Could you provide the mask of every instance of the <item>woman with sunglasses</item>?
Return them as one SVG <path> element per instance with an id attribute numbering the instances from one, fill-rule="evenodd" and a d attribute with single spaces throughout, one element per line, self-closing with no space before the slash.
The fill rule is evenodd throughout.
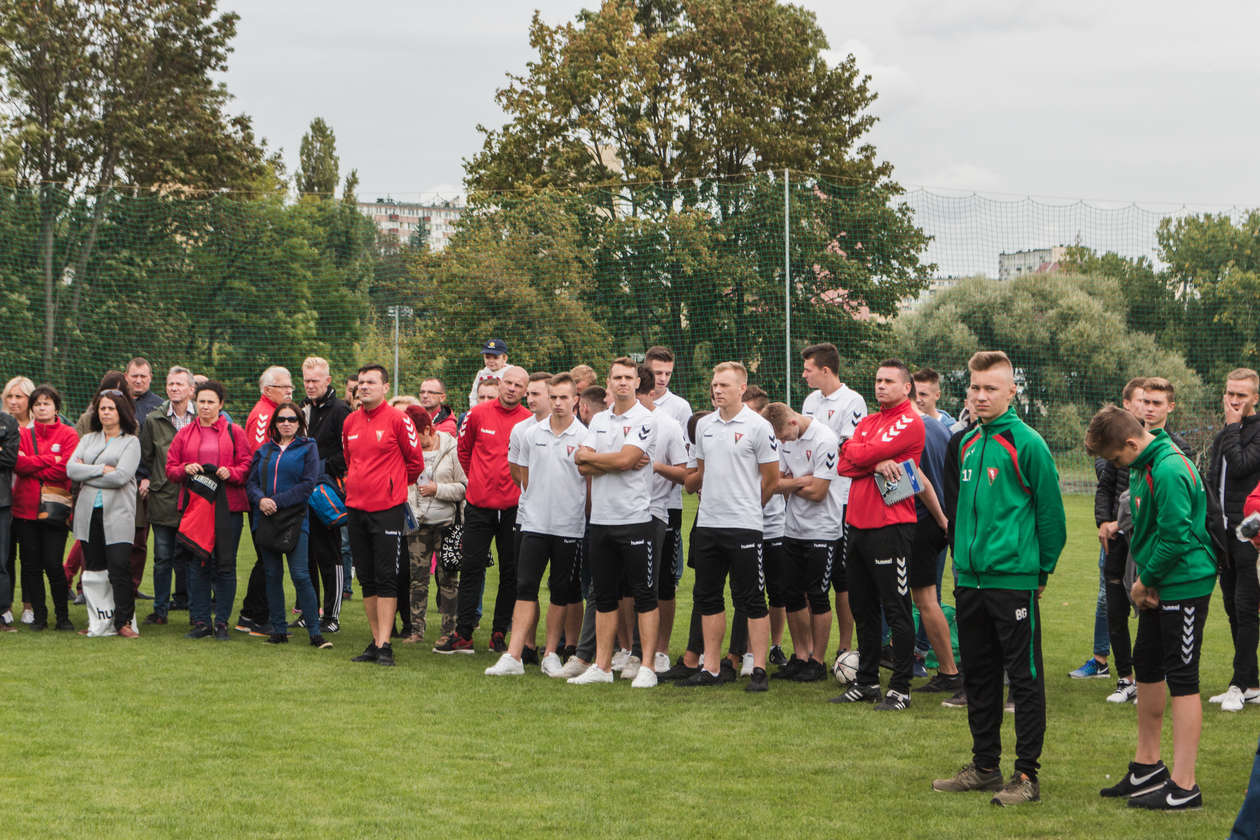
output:
<path id="1" fill-rule="evenodd" d="M 82 546 L 85 572 L 107 571 L 114 602 L 112 628 L 89 615 L 89 635 L 117 635 L 132 639 L 139 635 L 132 626 L 135 592 L 131 574 L 130 555 L 134 539 L 137 492 L 135 475 L 141 457 L 133 403 L 121 389 L 105 389 L 98 393 L 92 405 L 88 421 L 89 431 L 81 438 L 66 467 L 68 479 L 82 484 L 75 506 L 74 515 L 74 536 Z"/>
<path id="2" fill-rule="evenodd" d="M 320 620 L 309 566 L 307 501 L 319 476 L 320 462 L 315 441 L 306 436 L 306 423 L 301 409 L 291 400 L 278 403 L 267 428 L 268 439 L 253 455 L 246 486 L 253 512 L 252 522 L 257 549 L 264 566 L 271 633 L 267 643 L 279 644 L 288 642 L 283 575 L 284 555 L 279 551 L 258 543 L 258 529 L 267 526 L 265 519 L 273 516 L 300 515 L 300 528 L 295 545 L 287 553 L 290 577 L 311 645 L 320 648 L 332 648 L 332 643 L 320 636 Z"/>

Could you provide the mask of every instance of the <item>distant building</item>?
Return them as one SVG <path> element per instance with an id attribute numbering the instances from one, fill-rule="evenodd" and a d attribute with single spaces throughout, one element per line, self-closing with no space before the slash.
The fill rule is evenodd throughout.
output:
<path id="1" fill-rule="evenodd" d="M 446 247 L 454 231 L 455 224 L 465 207 L 461 200 L 440 201 L 423 203 L 403 202 L 387 197 L 378 199 L 374 202 L 359 202 L 357 206 L 360 212 L 372 220 L 385 240 L 391 239 L 398 244 L 425 242 L 431 251 L 440 251 Z"/>
<path id="2" fill-rule="evenodd" d="M 899 312 L 904 314 L 918 310 L 934 295 L 956 285 L 960 278 L 953 276 L 946 277 L 936 277 L 928 279 L 928 286 L 915 297 L 902 299 L 898 305 Z"/>
<path id="3" fill-rule="evenodd" d="M 1028 273 L 1047 273 L 1057 271 L 1067 254 L 1067 246 L 1060 245 L 1047 248 L 1031 249 L 1012 252 L 1003 252 L 999 254 L 999 280 L 1006 281 Z"/>

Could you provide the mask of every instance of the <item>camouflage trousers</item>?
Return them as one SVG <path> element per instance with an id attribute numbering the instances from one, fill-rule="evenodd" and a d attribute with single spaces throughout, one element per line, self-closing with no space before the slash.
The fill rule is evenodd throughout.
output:
<path id="1" fill-rule="evenodd" d="M 434 553 L 440 549 L 444 525 L 420 525 L 416 532 L 406 535 L 410 562 L 410 621 L 412 632 L 424 636 L 426 628 L 426 618 L 429 595 L 430 570 Z M 458 589 L 458 571 L 448 571 L 438 564 L 435 575 L 438 587 L 437 604 L 441 618 L 441 633 L 447 635 L 455 630 Z"/>

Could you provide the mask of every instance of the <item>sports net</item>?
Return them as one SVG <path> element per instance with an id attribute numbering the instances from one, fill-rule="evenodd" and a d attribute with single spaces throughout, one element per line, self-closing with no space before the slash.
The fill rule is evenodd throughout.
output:
<path id="1" fill-rule="evenodd" d="M 1090 414 L 1135 375 L 1165 375 L 1178 389 L 1173 426 L 1201 445 L 1215 425 L 1224 372 L 1260 361 L 1256 324 L 1260 215 L 1231 208 L 1158 208 L 910 191 L 795 172 L 773 172 L 732 179 L 474 196 L 442 250 L 426 248 L 423 224 L 414 233 L 383 230 L 360 207 L 334 200 L 120 191 L 96 195 L 68 194 L 55 187 L 0 191 L 0 315 L 8 328 L 0 349 L 0 374 L 50 382 L 63 391 L 69 417 L 84 408 L 104 372 L 138 355 L 152 360 L 158 394 L 166 367 L 178 363 L 227 383 L 229 410 L 244 413 L 256 397 L 258 373 L 270 363 L 297 371 L 305 355 L 325 356 L 339 375 L 367 361 L 398 362 L 397 390 L 414 395 L 423 377 L 442 377 L 454 408 L 463 409 L 485 338 L 503 338 L 511 361 L 532 370 L 561 371 L 666 344 L 678 355 L 674 389 L 704 406 L 709 367 L 722 359 L 740 359 L 770 396 L 800 403 L 799 350 L 810 342 L 833 341 L 843 353 L 842 378 L 868 396 L 877 360 L 892 355 L 942 373 L 942 408 L 956 415 L 964 395 L 967 357 L 982 346 L 1005 349 L 1016 362 L 1021 393 L 1018 408 L 1059 453 L 1066 480 L 1093 480 L 1079 441 Z"/>

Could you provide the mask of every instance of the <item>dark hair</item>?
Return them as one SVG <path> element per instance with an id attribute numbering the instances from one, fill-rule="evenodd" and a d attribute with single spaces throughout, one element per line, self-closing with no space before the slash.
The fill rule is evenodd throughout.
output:
<path id="1" fill-rule="evenodd" d="M 390 382 L 389 374 L 386 368 L 382 365 L 375 363 L 371 363 L 361 366 L 358 370 L 356 380 L 367 372 L 376 371 L 380 373 L 383 384 Z"/>
<path id="2" fill-rule="evenodd" d="M 940 380 L 939 373 L 929 367 L 924 367 L 914 373 L 912 378 L 914 382 L 928 384 L 939 384 Z"/>
<path id="3" fill-rule="evenodd" d="M 278 443 L 280 439 L 277 423 L 277 419 L 281 412 L 288 408 L 292 409 L 297 416 L 298 428 L 295 437 L 305 436 L 307 432 L 306 420 L 304 414 L 299 406 L 291 400 L 279 403 L 272 414 L 267 429 L 268 435 L 271 440 Z"/>
<path id="4" fill-rule="evenodd" d="M 626 367 L 635 370 L 637 376 L 638 374 L 639 366 L 629 357 L 625 356 L 621 356 L 614 359 L 610 364 L 608 377 L 611 377 L 612 368 L 618 366 Z"/>
<path id="5" fill-rule="evenodd" d="M 591 403 L 596 403 L 603 404 L 606 398 L 607 394 L 606 390 L 599 386 L 590 386 L 582 391 L 580 395 L 580 399 Z"/>
<path id="6" fill-rule="evenodd" d="M 98 392 L 113 389 L 120 390 L 129 393 L 127 389 L 127 381 L 125 375 L 120 371 L 110 369 L 104 374 L 98 387 Z"/>
<path id="7" fill-rule="evenodd" d="M 639 383 L 636 389 L 636 394 L 649 394 L 654 390 L 655 384 L 654 376 L 651 370 L 645 362 L 637 366 L 637 371 L 639 378 Z"/>
<path id="8" fill-rule="evenodd" d="M 60 413 L 62 406 L 62 398 L 59 392 L 50 384 L 40 384 L 28 395 L 28 407 L 33 408 L 37 400 L 42 397 L 46 397 L 52 400 L 56 411 Z"/>
<path id="9" fill-rule="evenodd" d="M 913 379 L 910 371 L 907 365 L 899 359 L 891 358 L 880 362 L 876 368 L 896 368 L 900 373 L 903 381 L 912 385 L 911 397 L 914 393 L 913 388 Z"/>
<path id="10" fill-rule="evenodd" d="M 753 409 L 761 412 L 769 402 L 769 398 L 763 389 L 756 385 L 748 385 L 742 397 L 742 402 L 750 404 Z"/>
<path id="11" fill-rule="evenodd" d="M 194 402 L 202 391 L 210 391 L 215 393 L 221 403 L 225 401 L 225 390 L 223 384 L 215 380 L 209 379 L 197 385 L 194 395 Z"/>
<path id="12" fill-rule="evenodd" d="M 830 369 L 834 376 L 839 374 L 840 359 L 838 350 L 834 344 L 828 343 L 821 343 L 808 346 L 800 353 L 803 360 L 811 360 L 817 367 Z"/>
<path id="13" fill-rule="evenodd" d="M 133 358 L 128 362 L 127 367 L 128 371 L 133 368 L 146 367 L 148 368 L 152 374 L 152 366 L 148 360 L 143 357 L 138 356 Z"/>
<path id="14" fill-rule="evenodd" d="M 676 360 L 671 350 L 663 346 L 657 345 L 649 348 L 645 354 L 645 362 L 658 361 L 672 363 Z"/>
<path id="15" fill-rule="evenodd" d="M 562 372 L 553 376 L 549 382 L 549 387 L 553 387 L 568 384 L 576 391 L 576 382 L 571 374 L 567 372 Z"/>
<path id="16" fill-rule="evenodd" d="M 355 372 L 350 374 L 346 377 L 346 383 L 354 382 L 358 382 L 358 374 L 359 373 Z"/>
<path id="17" fill-rule="evenodd" d="M 411 419 L 416 428 L 418 434 L 426 434 L 434 428 L 430 414 L 421 405 L 406 405 L 405 412 Z"/>
<path id="18" fill-rule="evenodd" d="M 554 374 L 542 371 L 535 371 L 529 375 L 528 381 L 532 383 L 537 381 L 550 380 Z"/>
<path id="19" fill-rule="evenodd" d="M 102 398 L 110 399 L 118 413 L 121 430 L 126 434 L 136 435 L 138 429 L 133 402 L 125 390 L 111 388 L 99 391 L 95 397 L 91 405 L 89 421 L 89 428 L 93 431 L 102 431 L 103 427 L 99 417 L 99 405 Z"/>
<path id="20" fill-rule="evenodd" d="M 1091 419 L 1085 435 L 1085 448 L 1088 454 L 1097 457 L 1105 457 L 1124 447 L 1126 441 L 1132 438 L 1140 438 L 1144 431 L 1141 423 L 1133 414 L 1113 404 L 1108 404 Z"/>
<path id="21" fill-rule="evenodd" d="M 696 426 L 701 419 L 713 412 L 706 410 L 693 413 L 688 419 L 686 427 L 687 435 L 690 442 L 694 445 L 695 439 L 695 432 Z"/>

